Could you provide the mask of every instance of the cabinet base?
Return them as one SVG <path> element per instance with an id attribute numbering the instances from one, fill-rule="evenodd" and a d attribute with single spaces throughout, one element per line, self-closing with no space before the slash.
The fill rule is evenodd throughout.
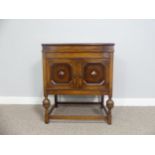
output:
<path id="1" fill-rule="evenodd" d="M 111 110 L 113 106 L 113 102 L 111 98 L 111 97 L 107 100 L 106 104 L 106 108 L 104 105 L 104 96 L 101 96 L 101 101 L 99 102 L 83 102 L 82 104 L 100 104 L 103 109 L 105 113 L 105 116 L 104 114 L 102 115 L 56 115 L 52 114 L 52 112 L 54 109 L 54 108 L 58 107 L 58 104 L 81 104 L 81 102 L 80 103 L 78 102 L 58 102 L 58 97 L 59 96 L 55 95 L 55 105 L 52 106 L 49 110 L 47 108 L 46 106 L 45 111 L 45 123 L 47 124 L 49 123 L 49 119 L 60 120 L 101 120 L 105 121 L 109 124 L 112 124 L 112 117 Z M 47 109 L 48 111 L 48 113 L 47 114 Z"/>

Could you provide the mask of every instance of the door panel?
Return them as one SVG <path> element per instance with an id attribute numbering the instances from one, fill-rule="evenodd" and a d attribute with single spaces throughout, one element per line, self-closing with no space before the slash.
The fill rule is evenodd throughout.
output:
<path id="1" fill-rule="evenodd" d="M 109 60 L 105 59 L 87 59 L 89 60 L 84 60 L 81 65 L 82 71 L 82 78 L 83 82 L 82 86 L 83 90 L 84 88 L 87 89 L 103 89 L 103 90 L 107 88 L 108 88 L 109 82 Z"/>
<path id="2" fill-rule="evenodd" d="M 85 63 L 84 70 L 84 78 L 85 82 L 89 84 L 90 83 L 95 84 L 99 84 L 104 82 L 105 80 L 105 66 L 103 64 L 99 63 L 87 63 L 86 65 Z"/>
<path id="3" fill-rule="evenodd" d="M 75 65 L 73 60 L 65 59 L 48 59 L 47 62 L 47 82 L 48 88 L 57 89 L 72 89 L 74 85 L 74 77 L 73 79 L 75 72 Z"/>
<path id="4" fill-rule="evenodd" d="M 51 79 L 53 83 L 60 84 L 67 83 L 67 84 L 71 82 L 72 78 L 72 69 L 71 65 L 70 65 L 66 63 L 54 63 L 54 64 L 50 66 L 50 75 L 51 73 L 50 78 Z"/>

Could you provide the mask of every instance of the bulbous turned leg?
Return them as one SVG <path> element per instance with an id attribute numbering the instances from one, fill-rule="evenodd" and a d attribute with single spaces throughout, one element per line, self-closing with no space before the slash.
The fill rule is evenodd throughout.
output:
<path id="1" fill-rule="evenodd" d="M 112 99 L 111 98 L 110 96 L 106 103 L 106 107 L 108 108 L 107 121 L 108 124 L 112 124 L 112 115 L 111 111 L 114 105 L 114 103 Z"/>
<path id="2" fill-rule="evenodd" d="M 48 110 L 50 106 L 50 99 L 49 101 L 48 97 L 45 97 L 44 101 L 43 99 L 43 106 L 45 109 L 45 114 L 44 119 L 46 120 L 44 120 L 46 124 L 49 123 L 49 113 L 48 115 L 49 110 Z"/>

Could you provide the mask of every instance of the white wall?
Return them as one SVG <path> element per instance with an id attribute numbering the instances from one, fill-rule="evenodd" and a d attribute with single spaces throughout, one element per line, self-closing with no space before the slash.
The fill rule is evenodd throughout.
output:
<path id="1" fill-rule="evenodd" d="M 0 96 L 32 96 L 38 97 L 42 96 L 42 72 L 41 49 L 41 43 L 68 43 L 73 42 L 77 43 L 92 42 L 111 42 L 116 44 L 115 49 L 114 78 L 114 97 L 123 98 L 155 98 L 155 20 L 0 20 Z"/>

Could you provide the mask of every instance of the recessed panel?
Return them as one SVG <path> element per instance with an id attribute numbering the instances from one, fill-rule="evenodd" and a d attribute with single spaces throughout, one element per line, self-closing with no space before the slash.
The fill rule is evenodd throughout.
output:
<path id="1" fill-rule="evenodd" d="M 103 64 L 101 63 L 87 63 L 84 67 L 84 80 L 88 83 L 96 83 L 98 84 L 104 82 L 105 78 L 105 68 Z"/>
<path id="2" fill-rule="evenodd" d="M 51 74 L 50 75 L 51 81 L 53 81 L 55 83 L 69 83 L 71 81 L 72 77 L 72 70 L 70 65 L 69 64 L 61 63 L 56 63 L 52 65 L 51 64 L 50 71 Z"/>

